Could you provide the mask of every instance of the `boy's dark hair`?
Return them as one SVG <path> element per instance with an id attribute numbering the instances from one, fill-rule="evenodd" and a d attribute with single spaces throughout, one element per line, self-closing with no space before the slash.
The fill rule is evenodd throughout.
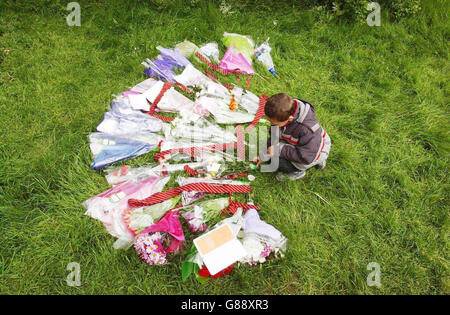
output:
<path id="1" fill-rule="evenodd" d="M 288 95 L 284 93 L 280 93 L 272 96 L 268 99 L 265 105 L 264 109 L 265 115 L 272 119 L 274 119 L 279 122 L 282 122 L 288 120 L 289 116 L 293 115 L 295 111 L 295 107 L 292 98 Z"/>

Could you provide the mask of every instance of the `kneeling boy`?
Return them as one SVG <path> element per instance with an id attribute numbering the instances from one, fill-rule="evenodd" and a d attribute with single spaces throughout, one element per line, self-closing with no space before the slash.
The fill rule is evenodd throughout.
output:
<path id="1" fill-rule="evenodd" d="M 266 117 L 270 121 L 271 125 L 280 127 L 280 141 L 275 143 L 277 151 L 271 144 L 271 138 L 268 139 L 268 154 L 273 158 L 274 154 L 278 153 L 279 159 L 278 173 L 276 177 L 279 181 L 288 178 L 292 180 L 303 178 L 306 170 L 314 166 L 321 169 L 325 168 L 331 145 L 331 139 L 317 120 L 313 105 L 303 100 L 292 98 L 283 92 L 272 96 L 267 101 L 264 108 Z M 262 163 L 261 159 L 257 158 L 258 166 Z"/>

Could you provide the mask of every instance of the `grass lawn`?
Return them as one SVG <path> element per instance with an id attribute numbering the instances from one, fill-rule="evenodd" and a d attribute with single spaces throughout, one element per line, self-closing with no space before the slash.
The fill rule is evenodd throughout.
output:
<path id="1" fill-rule="evenodd" d="M 19 2 L 17 9 L 10 1 L 0 5 L 0 120 L 1 124 L 0 159 L 0 294 L 396 294 L 449 294 L 449 122 L 448 1 L 426 1 L 420 15 L 393 22 L 383 13 L 380 27 L 370 27 L 364 23 L 344 23 L 327 19 L 325 14 L 287 6 L 276 8 L 262 1 L 252 6 L 234 5 L 232 15 L 224 15 L 214 6 L 198 5 L 188 10 L 173 7 L 159 12 L 147 4 L 81 1 L 81 27 L 69 27 L 66 23 L 66 2 L 43 1 L 35 5 Z M 176 256 L 168 266 L 149 267 L 139 259 L 133 249 L 118 252 L 112 248 L 114 240 L 97 221 L 84 215 L 83 201 L 109 188 L 102 174 L 89 168 L 92 161 L 87 135 L 95 129 L 113 96 L 145 79 L 141 60 L 157 56 L 156 46 L 171 47 L 185 38 L 199 44 L 220 40 L 224 31 L 248 34 L 259 43 L 269 37 L 278 77 L 271 77 L 260 64 L 255 67 L 263 78 L 255 76 L 251 88 L 254 93 L 271 95 L 282 91 L 309 101 L 316 106 L 319 120 L 330 135 L 333 145 L 325 171 L 311 170 L 302 181 L 277 183 L 273 174 L 257 173 L 251 197 L 261 208 L 261 217 L 282 231 L 290 241 L 286 257 L 257 267 L 242 265 L 228 276 L 201 284 L 192 277 L 186 282 L 181 282 L 181 265 L 184 255 Z M 66 265 L 77 261 L 81 267 L 81 287 L 71 287 L 66 284 Z M 378 262 L 381 268 L 381 287 L 369 287 L 366 282 L 369 262 Z M 153 162 L 152 153 L 130 161 L 134 165 Z"/>

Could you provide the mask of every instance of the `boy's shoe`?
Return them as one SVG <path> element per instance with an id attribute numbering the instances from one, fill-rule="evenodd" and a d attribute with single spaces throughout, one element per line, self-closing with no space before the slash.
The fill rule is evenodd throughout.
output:
<path id="1" fill-rule="evenodd" d="M 307 173 L 303 170 L 298 170 L 300 171 L 297 171 L 289 173 L 278 172 L 276 176 L 276 179 L 279 181 L 283 181 L 287 179 L 292 180 L 292 181 L 295 180 L 303 178 L 306 174 Z"/>
<path id="2" fill-rule="evenodd" d="M 323 170 L 326 166 L 326 160 L 325 160 L 320 163 L 316 164 L 316 167 L 320 169 L 321 170 Z"/>

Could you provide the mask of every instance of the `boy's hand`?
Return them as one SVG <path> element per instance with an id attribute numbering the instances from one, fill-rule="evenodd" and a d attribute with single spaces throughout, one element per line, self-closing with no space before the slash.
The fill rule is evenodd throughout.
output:
<path id="1" fill-rule="evenodd" d="M 253 161 L 258 167 L 263 163 L 263 162 L 260 157 L 255 157 Z M 273 149 L 271 145 L 267 150 L 268 155 L 273 156 Z"/>
<path id="2" fill-rule="evenodd" d="M 259 157 L 255 157 L 253 160 L 254 163 L 259 167 L 263 162 Z"/>

